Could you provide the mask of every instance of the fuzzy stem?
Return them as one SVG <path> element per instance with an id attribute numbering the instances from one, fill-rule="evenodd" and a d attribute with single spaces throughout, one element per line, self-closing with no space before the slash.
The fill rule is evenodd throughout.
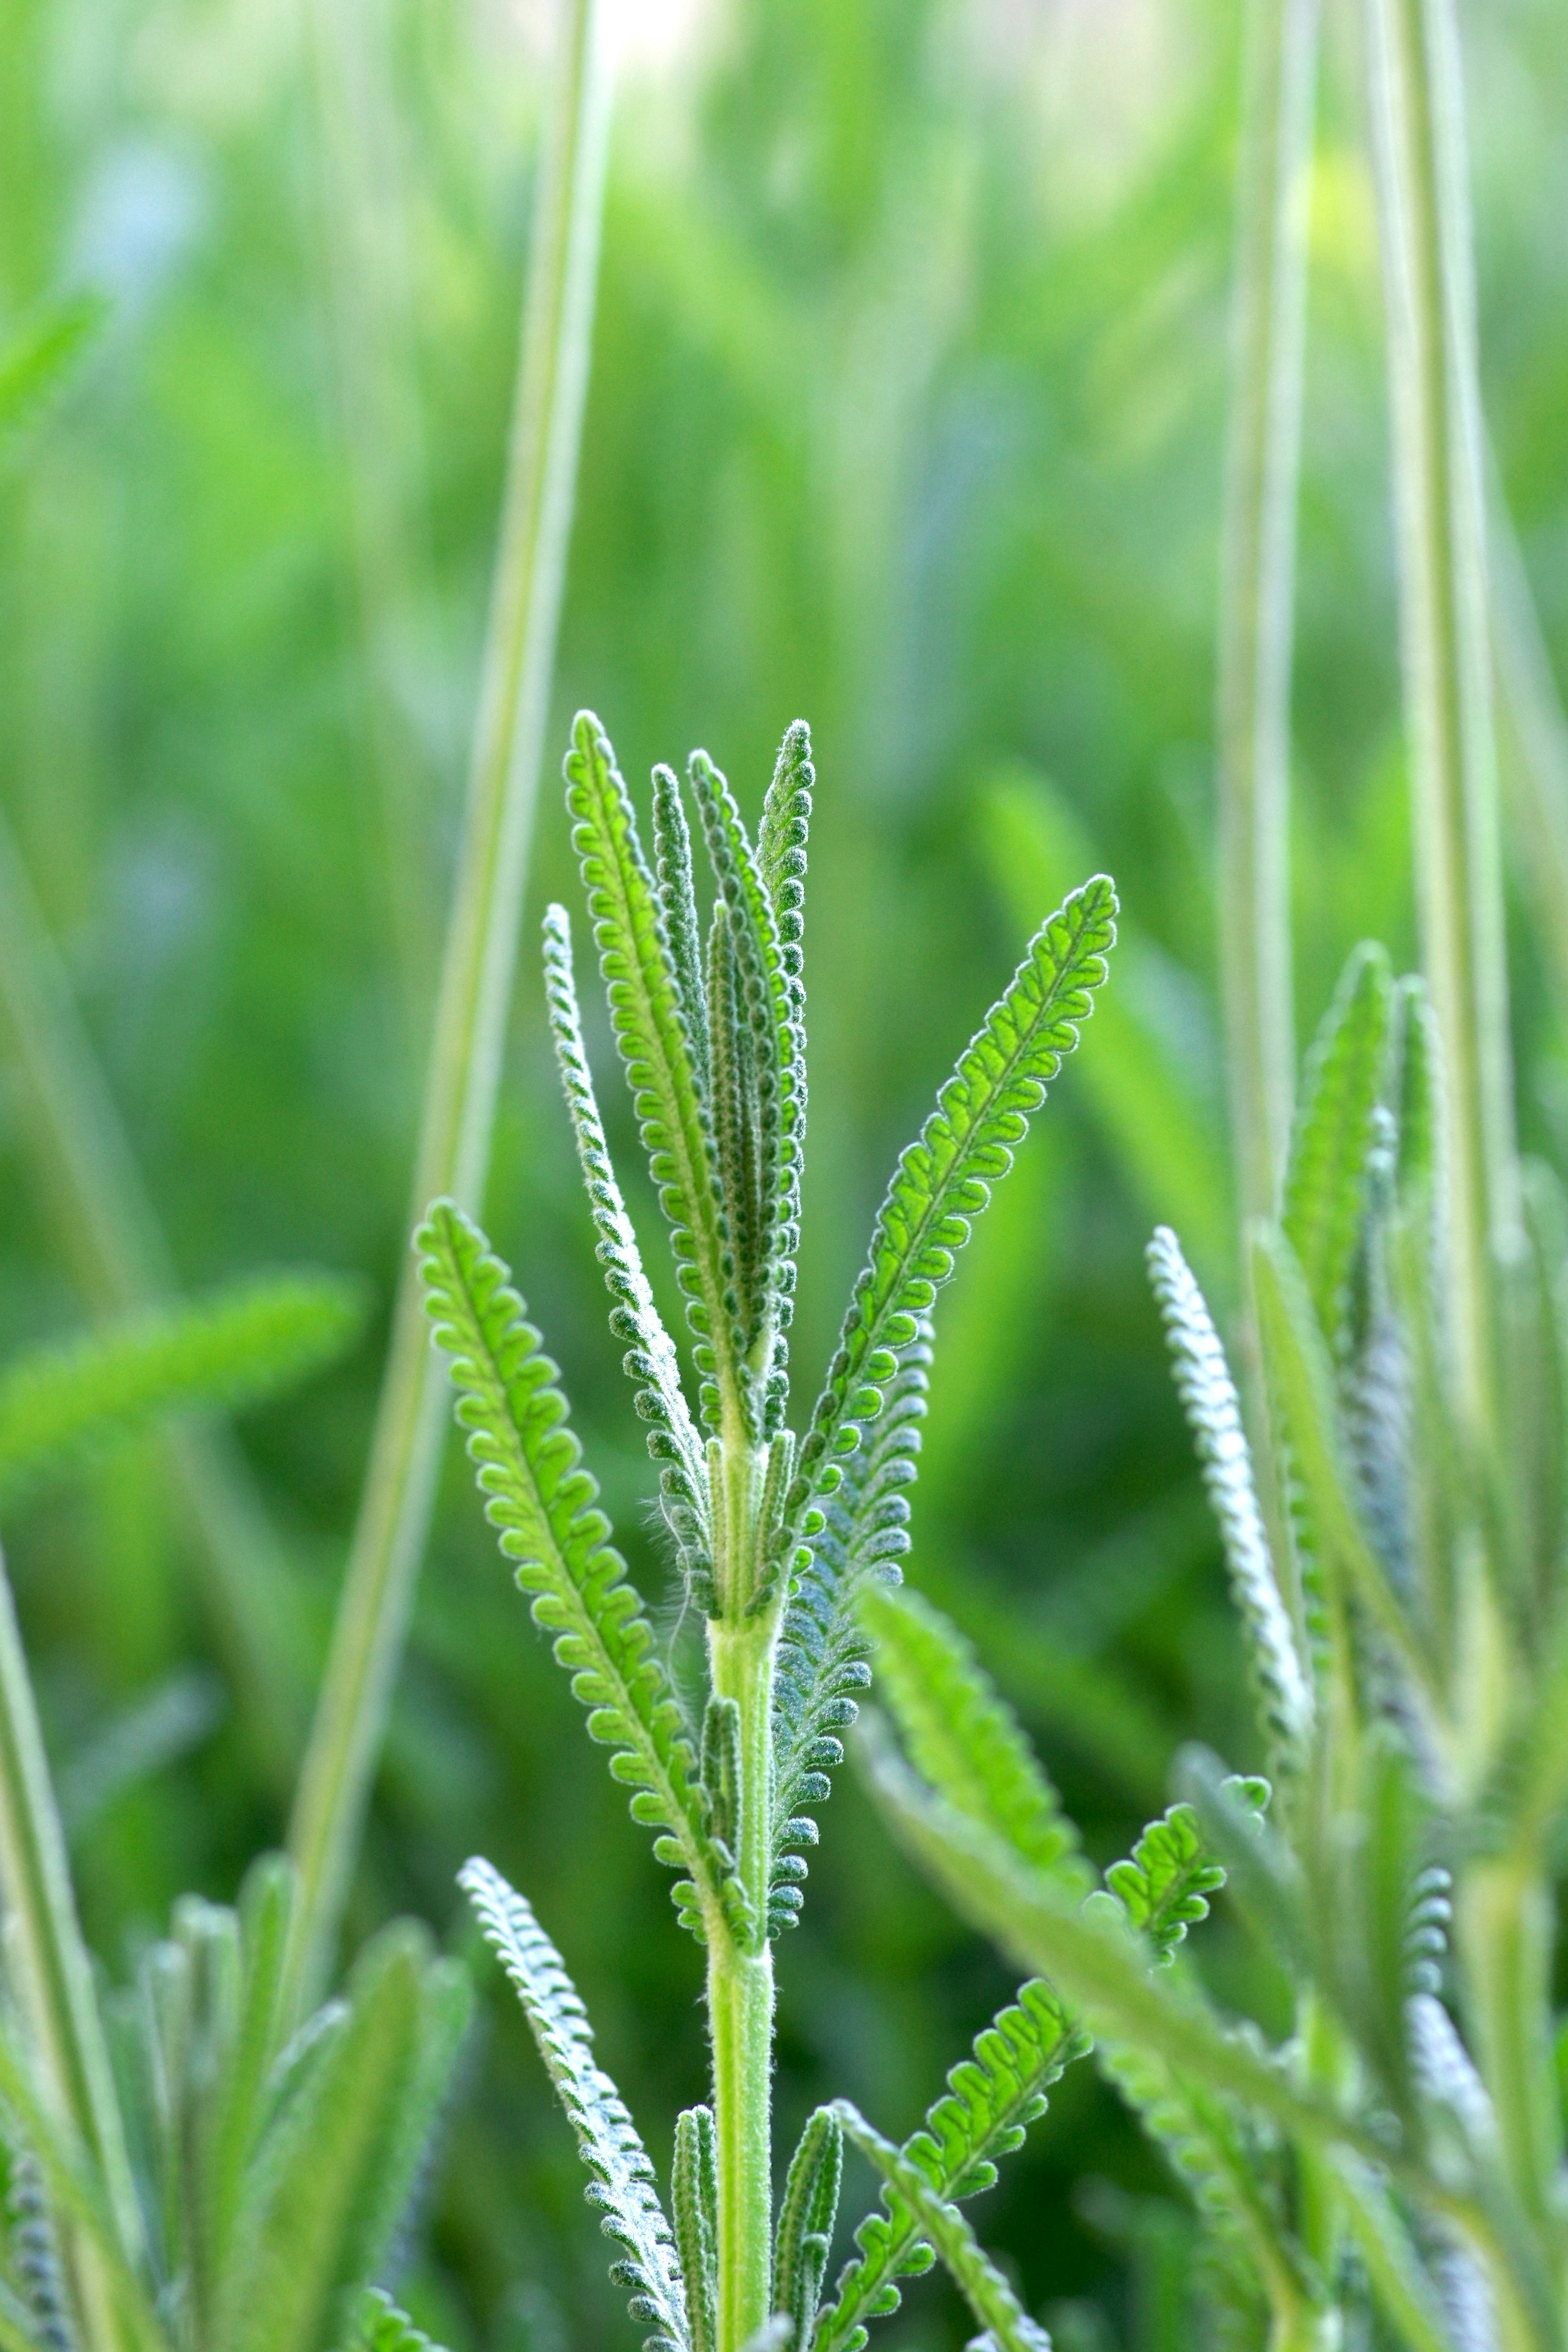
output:
<path id="1" fill-rule="evenodd" d="M 8 1581 L 0 1561 L 0 1883 L 7 1916 L 6 1974 L 21 2011 L 42 2096 L 54 2122 L 92 2156 L 126 2262 L 134 2264 L 142 2251 L 141 2222 L 89 1958 L 78 1922 L 66 1849 Z M 106 2265 L 86 2232 L 71 2224 L 65 2234 L 68 2260 L 91 2352 L 112 2352 L 132 2340 L 121 2326 Z"/>
<path id="2" fill-rule="evenodd" d="M 1251 0 L 1247 20 L 1232 335 L 1231 413 L 1222 562 L 1217 719 L 1224 984 L 1240 1222 L 1273 1215 L 1289 1134 L 1294 1083 L 1289 866 L 1289 756 L 1294 559 L 1302 391 L 1307 220 L 1317 38 L 1318 0 Z"/>
<path id="3" fill-rule="evenodd" d="M 1478 1435 L 1495 1439 L 1499 1412 L 1494 1259 L 1513 1251 L 1519 1218 L 1488 626 L 1488 594 L 1472 267 L 1459 60 L 1452 0 L 1366 0 L 1367 37 L 1387 322 L 1405 698 L 1411 746 L 1418 891 L 1424 962 L 1444 1047 L 1447 1181 L 1450 1226 L 1455 1367 L 1462 1404 Z"/>
<path id="4" fill-rule="evenodd" d="M 710 1938 L 708 1991 L 713 2067 L 718 2179 L 719 2352 L 739 2352 L 769 2317 L 772 2280 L 771 2090 L 774 1992 L 772 1947 L 765 1931 L 773 1788 L 772 1710 L 777 1612 L 770 1610 L 763 1618 L 716 1620 L 710 1626 L 710 1655 L 713 1693 L 734 1700 L 740 1712 L 742 1791 L 737 1866 L 758 1924 L 751 1950 L 742 1950 L 727 1933 Z"/>
<path id="5" fill-rule="evenodd" d="M 597 0 L 567 0 L 531 255 L 514 413 L 465 824 L 446 945 L 413 1198 L 413 1215 L 441 1193 L 477 1212 L 485 1185 L 556 641 L 589 358 L 608 125 L 608 82 Z M 428 1344 L 418 1272 L 411 1257 L 403 1270 L 366 1480 L 324 1680 L 289 1838 L 303 1883 L 289 1979 L 297 2008 L 325 1978 L 335 1942 L 428 1529 L 446 1418 L 446 1381 Z"/>

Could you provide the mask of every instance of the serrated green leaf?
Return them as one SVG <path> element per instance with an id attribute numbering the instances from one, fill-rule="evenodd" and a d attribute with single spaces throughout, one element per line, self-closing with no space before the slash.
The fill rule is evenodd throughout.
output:
<path id="1" fill-rule="evenodd" d="M 929 1328 L 923 1323 L 885 1385 L 885 1406 L 863 1446 L 846 1463 L 843 1482 L 825 1506 L 825 1523 L 808 1548 L 800 1547 L 781 1631 L 774 1675 L 774 1798 L 770 1930 L 795 1924 L 802 1901 L 797 1882 L 806 1867 L 789 1849 L 816 1842 L 816 1825 L 809 1809 L 825 1801 L 832 1788 L 828 1773 L 843 1760 L 842 1735 L 856 1719 L 858 1694 L 870 1684 L 869 1642 L 858 1612 L 860 1593 L 874 1585 L 898 1583 L 910 1542 L 908 1487 L 914 1482 L 931 1359 Z"/>
<path id="2" fill-rule="evenodd" d="M 1250 1265 L 1260 1353 L 1271 1418 L 1297 1488 L 1293 1499 L 1308 1557 L 1321 1577 L 1326 1626 L 1336 1651 L 1349 1640 L 1342 1593 L 1352 1590 L 1405 1671 L 1410 1690 L 1436 1737 L 1442 1734 L 1442 1708 L 1430 1664 L 1415 1629 L 1364 1532 L 1339 1432 L 1332 1368 L 1289 1244 L 1283 1236 L 1260 1227 L 1253 1234 Z M 1341 1657 L 1336 1671 L 1349 1675 L 1348 1660 Z"/>
<path id="3" fill-rule="evenodd" d="M 1365 942 L 1353 950 L 1308 1058 L 1283 1187 L 1282 1227 L 1300 1265 L 1319 1328 L 1336 1361 L 1346 1352 L 1351 1276 L 1365 1204 L 1368 1161 L 1375 1140 L 1376 1117 L 1389 1074 L 1394 992 L 1388 958 L 1375 943 Z"/>
<path id="4" fill-rule="evenodd" d="M 997 2160 L 1021 2147 L 1026 2126 L 1045 2113 L 1047 2090 L 1089 2047 L 1089 2037 L 1071 2023 L 1054 1992 L 1046 1983 L 1032 1979 L 975 2039 L 972 2056 L 950 2071 L 947 2088 L 900 2152 L 940 2201 L 950 2202 L 980 2193 L 994 2183 Z M 814 2352 L 857 2352 L 866 2338 L 865 2320 L 898 2308 L 897 2279 L 922 2270 L 930 2260 L 920 2212 L 888 2181 L 879 2212 L 869 2215 L 856 2231 L 857 2253 L 845 2266 L 817 2326 Z"/>
<path id="5" fill-rule="evenodd" d="M 342 2352 L 443 2352 L 443 2348 L 433 2342 L 382 2289 L 368 2289 L 356 2313 L 353 2329 Z"/>
<path id="6" fill-rule="evenodd" d="M 793 1542 L 810 1505 L 837 1482 L 839 1456 L 852 1452 L 883 1404 L 881 1389 L 868 1368 L 909 1347 L 996 1181 L 1007 1172 L 1014 1150 L 1089 1013 L 1114 940 L 1115 892 L 1106 877 L 1086 883 L 1038 931 L 1011 984 L 963 1053 L 917 1140 L 902 1153 L 874 1229 L 868 1265 L 856 1286 L 838 1346 L 802 1446 L 785 1515 L 786 1534 Z"/>
<path id="7" fill-rule="evenodd" d="M 773 2307 L 790 2320 L 794 2346 L 810 2347 L 837 2212 L 842 2165 L 842 2126 L 835 2112 L 824 2106 L 810 2116 L 789 2167 L 776 2225 L 773 2252 Z"/>
<path id="8" fill-rule="evenodd" d="M 888 2189 L 908 2205 L 922 2235 L 931 2242 L 984 2330 L 1001 2352 L 1050 2352 L 1049 2336 L 1029 2318 L 1005 2278 L 984 2252 L 963 2216 L 934 2190 L 921 2170 L 900 2148 L 879 2134 L 848 2101 L 838 2100 L 833 2107 L 846 2133 L 870 2160 Z"/>
<path id="9" fill-rule="evenodd" d="M 700 1088 L 706 1090 L 709 1084 L 709 1033 L 701 940 L 696 903 L 690 835 L 678 779 L 669 766 L 660 763 L 652 771 L 652 813 L 656 885 L 667 960 L 677 984 L 686 1033 Z"/>
<path id="10" fill-rule="evenodd" d="M 636 1387 L 637 1412 L 649 1423 L 649 1452 L 660 1465 L 666 1512 L 683 1555 L 708 1556 L 705 1454 L 684 1397 L 676 1349 L 662 1322 L 644 1269 L 637 1239 L 615 1175 L 588 1066 L 573 976 L 570 925 L 563 908 L 552 905 L 543 922 L 546 995 L 557 1060 L 598 1239 L 597 1254 L 613 1299 L 612 1328 L 629 1347 L 623 1366 Z"/>
<path id="11" fill-rule="evenodd" d="M 1190 1803 L 1177 1802 L 1159 1820 L 1146 1826 L 1129 1858 L 1116 1863 L 1106 1872 L 1106 1883 L 1134 1928 L 1148 1940 L 1159 1962 L 1170 1961 L 1190 1926 L 1208 1916 L 1207 1895 L 1225 1885 L 1225 1870 L 1206 1850 L 1196 1814 Z"/>
<path id="12" fill-rule="evenodd" d="M 437 1344 L 447 1353 L 460 1400 L 458 1409 L 490 1521 L 543 1630 L 589 1714 L 590 1735 L 616 1750 L 611 1771 L 633 1789 L 633 1816 L 665 1833 L 655 1845 L 662 1859 L 692 1874 L 701 1914 L 685 1913 L 693 1926 L 700 1916 L 710 1934 L 735 1902 L 707 1835 L 707 1808 L 686 1723 L 654 1645 L 652 1629 L 596 1503 L 596 1485 L 582 1466 L 554 1364 L 544 1351 L 503 1266 L 479 1232 L 449 1203 L 437 1202 L 416 1237 Z"/>
<path id="13" fill-rule="evenodd" d="M 592 2179 L 586 2197 L 601 2211 L 603 2230 L 624 2252 L 612 2265 L 612 2278 L 629 2290 L 632 2318 L 656 2331 L 646 2338 L 647 2352 L 687 2352 L 691 2341 L 676 2246 L 653 2183 L 653 2168 L 623 2101 L 593 2056 L 591 2026 L 562 1959 L 525 1902 L 488 1863 L 476 1857 L 466 1864 L 458 1878 L 516 1990 Z"/>
<path id="14" fill-rule="evenodd" d="M 671 2183 L 673 2233 L 679 2259 L 691 2352 L 718 2352 L 718 2201 L 716 2142 L 713 2115 L 707 2105 L 683 2111 L 677 2119 Z"/>
<path id="15" fill-rule="evenodd" d="M 750 1045 L 745 1063 L 755 1091 L 757 1226 L 743 1325 L 748 1358 L 764 1383 L 763 1434 L 771 1436 L 780 1415 L 767 1416 L 768 1401 L 780 1395 L 772 1382 L 772 1339 L 787 1327 L 793 1307 L 805 1113 L 797 1081 L 805 1062 L 795 978 L 787 968 L 774 908 L 726 780 L 703 752 L 695 751 L 689 768 L 733 950 L 738 989 L 736 1028 Z M 767 1361 L 757 1363 L 758 1350 L 767 1350 Z M 715 1055 L 715 1109 L 718 1065 Z"/>
<path id="16" fill-rule="evenodd" d="M 344 1350 L 363 1328 L 366 1299 L 362 1286 L 341 1277 L 300 1273 L 250 1278 L 197 1298 L 143 1311 L 71 1340 L 44 1344 L 11 1360 L 0 1372 L 0 1503 L 11 1504 L 29 1487 L 82 1465 L 112 1439 L 164 1413 L 238 1409 L 302 1381 Z"/>
<path id="17" fill-rule="evenodd" d="M 656 886 L 644 862 L 631 803 L 606 737 L 592 713 L 577 716 L 566 763 L 567 802 L 609 1003 L 612 1028 L 625 1066 L 650 1169 L 670 1229 L 677 1270 L 698 1344 L 698 1369 L 713 1389 L 702 1398 L 703 1418 L 717 1428 L 720 1387 L 742 1394 L 742 1348 L 731 1243 L 719 1187 L 712 1132 Z"/>
<path id="18" fill-rule="evenodd" d="M 1304 1626 L 1295 1623 L 1279 1583 L 1258 1503 L 1237 1391 L 1206 1305 L 1173 1232 L 1162 1226 L 1151 1240 L 1146 1258 L 1171 1351 L 1176 1385 L 1198 1451 L 1206 1492 L 1220 1528 L 1231 1591 L 1244 1630 L 1259 1713 L 1276 1769 L 1300 1770 L 1310 1749 L 1315 1710 Z"/>
<path id="19" fill-rule="evenodd" d="M 916 1770 L 952 1807 L 994 1831 L 1031 1869 L 1061 1870 L 1080 1887 L 1086 1882 L 1077 1860 L 1078 1834 L 1020 1727 L 957 1628 L 917 1594 L 870 1588 L 861 1597 L 860 1616 L 874 1642 L 881 1691 L 896 1718 Z"/>

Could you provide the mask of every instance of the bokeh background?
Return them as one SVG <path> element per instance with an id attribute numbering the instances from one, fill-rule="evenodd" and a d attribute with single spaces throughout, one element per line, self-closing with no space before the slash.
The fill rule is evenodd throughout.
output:
<path id="1" fill-rule="evenodd" d="M 1215 1536 L 1207 1526 L 1141 1268 L 1157 1217 L 1179 1225 L 1219 1304 L 1235 1296 L 1215 967 L 1212 701 L 1239 26 L 1233 0 L 618 0 L 618 92 L 592 383 L 543 798 L 488 1218 L 563 1363 L 588 1446 L 638 1576 L 661 1591 L 647 1469 L 602 1295 L 542 1021 L 536 923 L 547 898 L 575 896 L 554 767 L 572 709 L 600 710 L 636 780 L 703 742 L 754 814 L 784 724 L 810 718 L 820 785 L 808 905 L 812 1130 L 797 1381 L 823 1361 L 893 1155 L 1037 921 L 1092 866 L 1117 876 L 1128 940 L 1101 1013 L 995 1203 L 944 1303 L 910 1572 L 976 1637 L 1102 1860 L 1163 1803 L 1168 1758 L 1184 1737 L 1255 1761 Z M 432 968 L 458 814 L 491 553 L 552 11 L 544 0 L 9 0 L 0 12 L 0 327 L 72 287 L 108 297 L 89 365 L 57 409 L 0 457 L 0 797 L 180 1281 L 300 1261 L 358 1270 L 378 1303 L 363 1346 L 307 1393 L 245 1419 L 238 1453 L 280 1557 L 256 1555 L 301 1705 L 331 1622 L 405 1230 L 407 1186 Z M 524 1887 L 563 1948 L 659 2166 L 703 2068 L 696 1956 L 450 1460 L 355 1905 L 355 1932 L 412 1908 L 463 1944 L 454 1871 L 480 1849 Z M 5 1528 L 93 1941 L 116 1977 L 181 1889 L 230 1897 L 247 1857 L 281 1832 L 283 1800 L 167 1450 L 149 1440 Z M 1293 892 L 1302 1038 L 1353 940 L 1370 930 L 1412 956 L 1375 227 L 1350 0 L 1328 0 L 1313 205 L 1297 663 Z M 1568 21 L 1557 0 L 1489 0 L 1465 12 L 1486 399 L 1501 477 L 1559 677 L 1568 677 Z M 563 2352 L 632 2341 L 572 2149 L 523 2028 L 493 1979 L 479 2045 L 433 2179 L 405 2297 L 457 2352 Z M 814 1862 L 805 1923 L 783 1946 L 780 2120 L 849 2094 L 900 2135 L 1009 1988 L 893 1853 L 843 1774 Z M 974 2211 L 1066 2347 L 1180 2344 L 1181 2202 L 1089 2070 Z M 104 1304 L 92 1257 L 14 1069 L 0 1071 L 0 1349 L 79 1325 Z M 1560 1004 L 1522 894 L 1512 910 L 1521 1120 L 1528 1142 L 1568 1160 L 1568 1061 Z M 889 2340 L 942 2352 L 969 2331 L 938 2281 L 915 2285 Z M 595 1013 L 592 1042 L 635 1207 L 651 1207 Z M 1233 1986 L 1223 1920 L 1205 1938 L 1205 1966 Z"/>

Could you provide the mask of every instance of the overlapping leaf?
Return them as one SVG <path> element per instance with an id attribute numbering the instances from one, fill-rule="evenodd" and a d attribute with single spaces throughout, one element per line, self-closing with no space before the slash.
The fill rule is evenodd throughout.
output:
<path id="1" fill-rule="evenodd" d="M 689 1924 L 700 1930 L 704 1908 L 726 1905 L 737 1919 L 744 1897 L 717 1868 L 707 1834 L 707 1805 L 685 1721 L 658 1658 L 640 1598 L 628 1580 L 570 1426 L 557 1372 L 484 1236 L 449 1203 L 437 1202 L 418 1234 L 429 1309 L 461 1397 L 458 1409 L 490 1520 L 561 1664 L 572 1675 L 574 1693 L 589 1711 L 589 1735 L 615 1749 L 611 1771 L 633 1789 L 633 1817 L 662 1832 L 654 1848 L 660 1859 L 692 1874 L 676 1892 Z"/>
<path id="2" fill-rule="evenodd" d="M 987 1204 L 991 1185 L 1008 1171 L 1015 1149 L 1089 1013 L 1114 939 L 1115 895 L 1110 881 L 1100 876 L 1089 881 L 1039 929 L 1007 991 L 966 1048 L 917 1140 L 902 1153 L 874 1229 L 868 1265 L 857 1283 L 836 1354 L 805 1440 L 785 1514 L 784 1539 L 814 1530 L 809 1512 L 838 1480 L 841 1456 L 854 1451 L 863 1428 L 883 1410 L 884 1391 L 969 1234 L 972 1221 Z"/>
<path id="3" fill-rule="evenodd" d="M 611 2268 L 616 2283 L 630 2290 L 630 2315 L 653 2331 L 646 2339 L 647 2352 L 689 2352 L 690 2338 L 675 2243 L 654 2187 L 652 2166 L 623 2101 L 593 2056 L 592 2032 L 584 2008 L 558 1953 L 526 1903 L 487 1862 L 475 1858 L 459 1875 L 482 1927 L 519 1994 L 543 2061 L 568 2117 L 592 2179 L 586 2196 L 601 2211 L 603 2230 L 623 2251 Z"/>
<path id="4" fill-rule="evenodd" d="M 1376 1115 L 1389 1073 L 1394 992 L 1388 960 L 1383 949 L 1368 942 L 1357 950 L 1347 965 L 1308 1062 L 1283 1189 L 1282 1226 L 1300 1265 L 1318 1324 L 1336 1361 L 1349 1345 L 1348 1316 L 1352 1271 L 1359 1242 Z"/>
<path id="5" fill-rule="evenodd" d="M 795 1880 L 805 1868 L 787 1849 L 816 1843 L 816 1827 L 808 1809 L 824 1802 L 832 1790 L 828 1774 L 843 1759 L 842 1733 L 856 1720 L 857 1695 L 869 1684 L 868 1642 L 857 1608 L 861 1592 L 876 1583 L 897 1583 L 908 1548 L 909 1489 L 915 1476 L 931 1353 L 929 1328 L 923 1323 L 887 1389 L 885 1407 L 863 1447 L 847 1462 L 842 1486 L 827 1501 L 825 1525 L 801 1559 L 781 1630 L 774 1681 L 774 1883 L 770 1895 L 770 1925 L 792 1925 L 802 1902 Z"/>
<path id="6" fill-rule="evenodd" d="M 656 885 L 644 862 L 632 806 L 607 739 L 591 712 L 577 715 L 566 764 L 567 799 L 616 1036 L 660 1202 L 670 1225 L 678 1273 L 698 1342 L 698 1368 L 708 1378 L 702 1401 L 704 1418 L 717 1426 L 719 1382 L 740 1393 L 742 1348 L 731 1243 L 718 1182 L 714 1144 L 691 1035 L 692 1020 L 682 1000 Z"/>
<path id="7" fill-rule="evenodd" d="M 904 2166 L 920 2178 L 930 2196 L 943 2205 L 980 2193 L 995 2181 L 997 2159 L 1021 2147 L 1026 2126 L 1045 2112 L 1047 2092 L 1068 2065 L 1088 2050 L 1089 2038 L 1071 2023 L 1049 1985 L 1033 1979 L 975 2040 L 973 2056 L 950 2071 L 947 2089 L 900 2151 Z M 928 2268 L 932 2255 L 923 2231 L 922 2209 L 901 2193 L 896 2179 L 885 2175 L 882 2209 L 862 2222 L 856 2233 L 857 2253 L 839 2274 L 833 2301 L 818 2322 L 815 2352 L 857 2352 L 866 2339 L 865 2320 L 897 2310 L 900 2299 L 895 2281 Z"/>
<path id="8" fill-rule="evenodd" d="M 1150 1243 L 1147 1261 L 1171 1350 L 1177 1390 L 1196 1444 L 1205 1488 L 1219 1525 L 1233 1597 L 1246 1634 L 1255 1687 L 1273 1759 L 1286 1769 L 1300 1769 L 1310 1744 L 1314 1709 L 1309 1666 L 1303 1654 L 1304 1629 L 1296 1627 L 1279 1586 L 1259 1510 L 1237 1392 L 1206 1305 L 1173 1234 L 1162 1226 Z"/>
<path id="9" fill-rule="evenodd" d="M 628 1346 L 624 1369 L 636 1386 L 637 1412 L 649 1423 L 648 1450 L 660 1465 L 665 1510 L 684 1558 L 696 1566 L 707 1557 L 707 1482 L 703 1451 L 683 1393 L 676 1349 L 662 1322 L 644 1269 L 637 1239 L 615 1175 L 589 1069 L 573 976 L 570 928 L 564 910 L 552 905 L 544 920 L 544 950 L 547 1004 L 562 1081 L 574 1132 L 584 1182 L 598 1237 L 597 1253 L 613 1299 L 612 1329 Z"/>

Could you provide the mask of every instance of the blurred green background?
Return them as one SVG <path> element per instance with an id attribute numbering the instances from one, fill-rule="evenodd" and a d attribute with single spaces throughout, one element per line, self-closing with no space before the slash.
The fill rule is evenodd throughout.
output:
<path id="1" fill-rule="evenodd" d="M 1215 979 L 1212 697 L 1237 60 L 1229 0 L 705 0 L 614 13 L 622 54 L 592 382 L 547 777 L 580 702 L 601 711 L 633 780 L 702 741 L 754 814 L 778 739 L 797 714 L 811 720 L 819 785 L 808 905 L 812 1131 L 795 1365 L 808 1392 L 895 1154 L 1037 921 L 1092 864 L 1116 875 L 1129 919 L 1107 1002 L 944 1300 L 911 1570 L 986 1650 L 1101 1859 L 1160 1803 L 1177 1742 L 1254 1761 L 1216 1547 L 1167 1378 L 1140 1254 L 1151 1223 L 1181 1228 L 1219 1305 L 1234 1291 Z M 0 331 L 74 287 L 110 304 L 89 365 L 66 401 L 0 457 L 0 794 L 183 1282 L 314 1260 L 366 1275 L 380 1314 L 355 1358 L 287 1404 L 250 1415 L 239 1440 L 284 1549 L 283 1629 L 302 1681 L 320 1661 L 363 1459 L 407 1190 L 427 997 L 458 815 L 491 552 L 551 24 L 546 0 L 13 0 L 0 12 Z M 356 1934 L 397 1907 L 464 1939 L 452 1876 L 482 1850 L 529 1893 L 576 1976 L 661 2168 L 676 2108 L 700 2095 L 697 1957 L 450 1461 L 354 1911 Z M 153 1443 L 4 1528 L 57 1764 L 76 1789 L 76 1863 L 96 1949 L 115 1975 L 182 1888 L 230 1895 L 284 1811 L 248 1732 L 204 1554 Z M 1373 195 L 1349 0 L 1329 0 L 1313 202 L 1293 833 L 1299 1018 L 1304 1036 L 1345 954 L 1369 930 L 1413 955 Z M 1493 0 L 1467 13 L 1485 392 L 1503 479 L 1560 677 L 1568 675 L 1568 22 L 1557 0 Z M 565 2129 L 510 2000 L 491 2003 L 413 2249 L 405 2299 L 458 2352 L 631 2343 Z M 803 1926 L 784 1946 L 780 2104 L 787 2132 L 821 2095 L 849 2094 L 901 2134 L 1008 1986 L 890 1852 L 847 1770 L 825 1822 Z M 576 899 L 553 782 L 543 796 L 488 1222 L 559 1355 L 605 1496 L 639 1577 L 659 1590 L 647 1465 L 605 1326 L 565 1119 L 553 1093 L 534 948 L 548 898 Z M 1002 2186 L 975 2210 L 1066 2347 L 1179 2342 L 1173 2294 L 1188 2245 L 1180 2204 L 1112 2101 L 1081 2068 Z M 94 1307 L 68 1204 L 41 1155 L 25 1085 L 0 1072 L 0 1349 L 79 1325 Z M 1529 1143 L 1568 1160 L 1568 1045 L 1524 901 L 1514 910 L 1521 1120 Z M 937 2352 L 968 2332 L 949 2292 L 916 2285 L 889 2340 Z M 650 1208 L 622 1099 L 605 1096 L 635 1208 Z M 1240 1966 L 1218 1921 L 1205 1943 L 1215 1972 Z"/>

